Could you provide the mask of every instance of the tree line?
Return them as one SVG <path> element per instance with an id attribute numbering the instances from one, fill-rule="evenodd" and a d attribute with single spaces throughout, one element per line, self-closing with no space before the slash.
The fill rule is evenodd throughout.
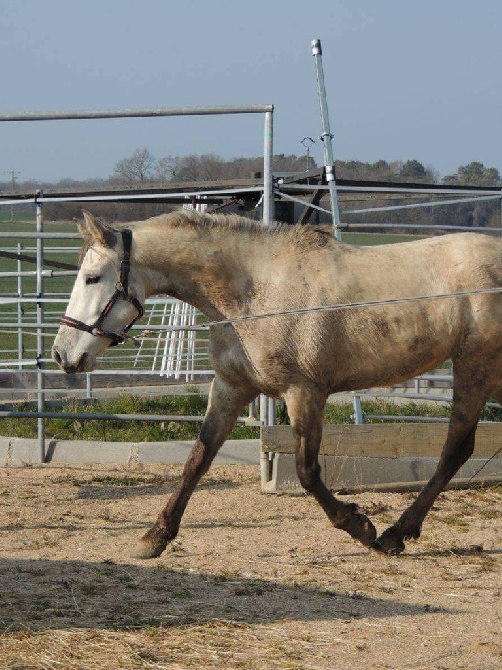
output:
<path id="1" fill-rule="evenodd" d="M 148 149 L 137 149 L 133 154 L 118 161 L 108 178 L 83 180 L 63 179 L 56 183 L 36 182 L 17 183 L 17 190 L 25 192 L 31 190 L 70 190 L 142 185 L 165 186 L 181 183 L 248 179 L 263 170 L 263 157 L 239 157 L 228 160 L 216 154 L 155 157 Z M 360 161 L 335 161 L 336 178 L 392 182 L 415 182 L 427 184 L 454 184 L 484 186 L 500 186 L 502 182 L 499 170 L 476 161 L 458 167 L 456 171 L 441 178 L 431 166 L 426 166 L 416 159 L 404 161 L 379 160 L 372 163 Z M 378 212 L 345 216 L 348 222 L 361 222 L 425 225 L 432 224 L 500 227 L 500 202 L 496 201 L 466 203 L 449 206 Z M 128 220 L 143 218 L 163 212 L 169 207 L 164 204 L 114 203 L 95 203 L 92 208 L 99 215 L 111 220 Z M 408 198 L 365 194 L 348 194 L 341 197 L 340 205 L 343 219 L 345 210 L 411 203 L 416 196 Z M 273 173 L 298 175 L 319 167 L 312 155 L 276 154 L 273 159 Z M 48 204 L 45 214 L 48 219 L 70 218 L 79 214 L 81 207 L 79 203 Z M 13 185 L 9 182 L 0 183 L 0 190 L 11 192 Z"/>

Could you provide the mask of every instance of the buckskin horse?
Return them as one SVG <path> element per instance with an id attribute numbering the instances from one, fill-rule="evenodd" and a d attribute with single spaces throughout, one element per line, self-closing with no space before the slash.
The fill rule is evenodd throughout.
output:
<path id="1" fill-rule="evenodd" d="M 153 294 L 167 294 L 195 306 L 210 319 L 210 355 L 215 374 L 204 419 L 178 485 L 150 530 L 142 537 L 133 555 L 142 558 L 157 557 L 177 535 L 185 508 L 200 478 L 205 474 L 244 406 L 261 393 L 285 400 L 296 442 L 296 468 L 302 486 L 316 499 L 335 528 L 342 529 L 364 545 L 393 555 L 405 550 L 404 540 L 419 537 L 424 519 L 440 492 L 473 452 L 476 426 L 487 398 L 501 399 L 502 341 L 502 299 L 497 289 L 502 286 L 502 242 L 484 235 L 465 233 L 373 247 L 356 247 L 336 241 L 328 228 L 274 225 L 267 227 L 245 218 L 182 211 L 115 228 L 100 223 L 87 211 L 79 225 L 84 241 L 81 266 L 53 348 L 53 357 L 67 374 L 93 370 L 97 357 L 108 347 L 124 341 L 132 324 L 143 314 L 144 301 Z M 318 460 L 325 403 L 330 393 L 394 384 L 430 370 L 447 359 L 452 359 L 454 378 L 453 402 L 448 432 L 436 472 L 409 508 L 379 538 L 370 519 L 353 505 L 340 502 L 322 482 Z M 328 308 L 352 303 L 352 309 Z"/>

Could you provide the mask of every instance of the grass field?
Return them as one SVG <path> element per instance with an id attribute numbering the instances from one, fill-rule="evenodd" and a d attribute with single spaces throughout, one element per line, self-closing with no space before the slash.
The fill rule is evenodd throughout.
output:
<path id="1" fill-rule="evenodd" d="M 50 439 L 67 440 L 94 440 L 136 442 L 195 439 L 200 428 L 200 423 L 180 423 L 176 421 L 134 421 L 82 419 L 58 419 L 46 420 L 46 434 Z M 207 396 L 195 390 L 185 395 L 148 397 L 128 394 L 102 401 L 85 402 L 74 400 L 57 405 L 60 411 L 84 414 L 147 414 L 173 416 L 204 416 L 207 404 Z M 423 416 L 442 418 L 449 418 L 450 406 L 418 403 L 412 401 L 399 405 L 394 402 L 369 399 L 362 402 L 363 414 L 378 418 L 367 418 L 364 423 L 381 423 L 379 416 L 416 416 L 418 421 Z M 13 437 L 35 438 L 37 434 L 37 420 L 33 419 L 4 418 L 0 423 L 0 434 Z M 325 424 L 353 424 L 353 404 L 327 404 L 325 411 Z M 259 438 L 259 428 L 238 423 L 230 435 L 230 439 Z M 485 408 L 481 420 L 502 421 L 502 411 L 496 408 Z M 16 404 L 16 409 L 20 411 L 35 411 L 33 403 Z M 286 411 L 279 411 L 278 420 L 283 423 L 290 423 Z"/>
<path id="2" fill-rule="evenodd" d="M 102 420 L 51 419 L 46 421 L 46 434 L 53 439 L 80 439 L 114 441 L 130 441 L 134 442 L 195 439 L 200 429 L 200 424 L 182 423 L 171 421 L 161 422 Z M 204 416 L 207 404 L 207 396 L 195 392 L 189 395 L 177 396 L 163 396 L 151 398 L 131 395 L 126 395 L 103 401 L 85 402 L 71 401 L 58 408 L 62 411 L 78 413 L 135 414 L 146 414 L 192 416 Z M 5 435 L 28 438 L 37 437 L 37 419 L 26 419 L 4 418 L 0 424 L 0 432 Z M 424 408 L 416 403 L 400 407 L 389 403 L 371 401 L 364 403 L 364 411 L 369 414 L 407 413 L 418 414 L 423 413 Z M 326 423 L 352 423 L 353 405 L 327 405 L 325 419 Z M 259 438 L 259 428 L 240 424 L 234 428 L 229 438 Z M 448 407 L 437 407 L 432 410 L 442 417 L 448 415 Z M 20 411 L 35 411 L 33 404 L 21 404 L 16 407 Z M 288 422 L 287 414 L 283 414 L 283 421 Z"/>
<path id="3" fill-rule="evenodd" d="M 15 298 L 21 294 L 24 298 L 36 298 L 36 262 L 22 261 L 17 265 L 19 261 L 0 255 L 0 272 L 31 272 L 33 276 L 25 276 L 20 279 L 16 277 L 0 277 L 0 298 Z M 25 219 L 12 221 L 6 219 L 7 214 L 4 210 L 0 226 L 0 233 L 11 233 L 12 237 L 0 237 L 0 250 L 9 253 L 20 253 L 34 260 L 36 259 L 37 242 L 35 237 L 31 238 L 19 237 L 17 233 L 36 233 L 35 219 L 29 220 Z M 18 335 L 17 328 L 9 328 L 2 325 L 11 322 L 18 322 L 18 304 L 14 303 L 0 305 L 0 361 L 17 359 Z M 45 239 L 43 243 L 45 260 L 76 264 L 79 244 L 77 239 Z M 23 304 L 23 319 L 27 333 L 24 337 L 24 358 L 32 359 L 36 356 L 35 337 L 29 334 L 35 331 L 30 325 L 37 322 L 37 304 L 28 302 Z M 56 300 L 66 300 L 73 284 L 74 278 L 56 276 L 43 278 L 43 289 L 46 297 L 52 297 Z M 44 304 L 44 321 L 56 323 L 64 311 L 64 304 L 56 302 Z M 43 232 L 75 233 L 75 227 L 72 223 L 63 224 L 45 223 Z M 47 263 L 46 269 L 51 269 Z"/>

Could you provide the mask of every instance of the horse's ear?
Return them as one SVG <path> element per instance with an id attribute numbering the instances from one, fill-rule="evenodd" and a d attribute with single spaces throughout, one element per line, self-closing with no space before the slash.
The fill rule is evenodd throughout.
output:
<path id="1" fill-rule="evenodd" d="M 90 212 L 86 210 L 82 210 L 84 222 L 77 221 L 78 228 L 84 239 L 100 244 L 107 247 L 114 247 L 116 242 L 115 234 L 110 228 L 98 222 Z"/>

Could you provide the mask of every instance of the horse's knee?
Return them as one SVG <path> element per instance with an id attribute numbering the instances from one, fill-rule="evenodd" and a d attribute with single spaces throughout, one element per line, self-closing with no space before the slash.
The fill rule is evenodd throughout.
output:
<path id="1" fill-rule="evenodd" d="M 301 460 L 297 460 L 296 465 L 296 471 L 299 479 L 302 486 L 307 492 L 311 492 L 316 489 L 320 481 L 320 471 L 321 469 L 318 462 L 313 462 L 307 463 Z"/>

